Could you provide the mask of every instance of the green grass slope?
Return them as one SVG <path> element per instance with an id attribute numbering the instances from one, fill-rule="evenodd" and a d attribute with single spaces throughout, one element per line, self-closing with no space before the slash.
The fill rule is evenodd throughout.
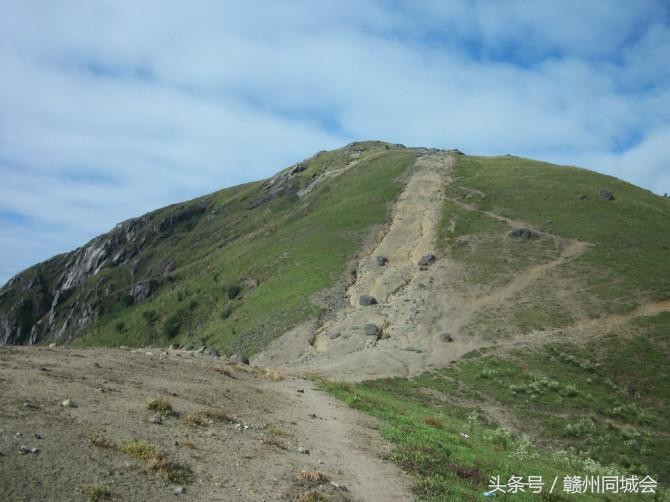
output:
<path id="1" fill-rule="evenodd" d="M 616 179 L 577 168 L 557 166 L 513 157 L 464 157 L 458 157 L 451 182 L 445 188 L 447 197 L 439 234 L 441 255 L 460 265 L 464 271 L 463 293 L 477 291 L 482 295 L 500 294 L 500 301 L 477 313 L 457 336 L 477 336 L 491 342 L 491 346 L 471 353 L 447 366 L 411 379 L 396 378 L 364 382 L 355 385 L 321 381 L 322 387 L 357 408 L 383 419 L 382 434 L 396 445 L 391 457 L 413 476 L 420 500 L 479 500 L 490 488 L 490 478 L 498 476 L 505 483 L 513 476 L 541 476 L 547 484 L 540 493 L 495 494 L 498 500 L 573 500 L 563 489 L 563 477 L 607 475 L 651 477 L 660 484 L 656 495 L 586 493 L 576 498 L 587 500 L 669 500 L 670 394 L 670 302 L 670 201 Z M 540 231 L 539 238 L 520 242 L 508 234 L 518 224 Z M 505 296 L 517 279 L 535 273 L 534 280 Z M 586 243 L 571 259 L 560 259 L 571 244 Z M 602 189 L 613 192 L 616 200 L 606 200 L 599 195 Z M 643 316 L 647 305 L 659 305 L 658 312 Z M 554 479 L 559 479 L 555 491 L 548 493 Z"/>
<path id="2" fill-rule="evenodd" d="M 309 300 L 312 295 L 335 284 L 343 275 L 347 263 L 353 256 L 371 227 L 386 221 L 391 203 L 402 188 L 402 178 L 416 156 L 415 151 L 370 141 L 332 152 L 324 152 L 304 163 L 304 170 L 291 177 L 293 185 L 286 195 L 254 207 L 264 190 L 264 184 L 256 183 L 223 191 L 211 197 L 209 216 L 201 219 L 191 228 L 166 238 L 163 244 L 152 253 L 151 262 L 156 263 L 172 260 L 181 265 L 156 293 L 139 305 L 128 305 L 122 300 L 104 311 L 98 322 L 74 342 L 79 345 L 131 345 L 179 343 L 197 346 L 207 344 L 228 353 L 240 351 L 250 355 L 275 337 L 301 321 L 318 315 L 320 308 Z M 321 176 L 325 178 L 307 193 L 300 193 Z M 337 176 L 329 176 L 353 163 L 357 163 Z"/>

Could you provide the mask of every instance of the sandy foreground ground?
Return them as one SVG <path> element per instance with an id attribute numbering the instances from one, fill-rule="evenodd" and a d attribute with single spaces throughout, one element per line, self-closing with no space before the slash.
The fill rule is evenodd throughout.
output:
<path id="1" fill-rule="evenodd" d="M 86 487 L 101 487 L 109 491 L 112 500 L 129 501 L 157 500 L 248 501 L 298 500 L 315 492 L 335 501 L 363 500 L 412 501 L 407 478 L 389 459 L 390 446 L 381 440 L 377 430 L 379 423 L 316 389 L 312 382 L 183 351 L 14 347 L 1 347 L 0 358 L 0 501 L 46 501 L 87 500 Z M 141 440 L 153 446 L 185 481 L 171 482 L 151 466 L 151 462 L 135 459 L 122 450 L 125 445 Z M 147 409 L 149 399 L 165 398 L 177 414 L 163 416 L 160 424 L 151 423 L 155 412 Z M 67 398 L 75 407 L 62 406 Z M 205 417 L 193 423 L 191 416 Z"/>

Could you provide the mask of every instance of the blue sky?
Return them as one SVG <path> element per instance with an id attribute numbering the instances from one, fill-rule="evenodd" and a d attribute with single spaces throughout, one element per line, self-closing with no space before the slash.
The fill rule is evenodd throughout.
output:
<path id="1" fill-rule="evenodd" d="M 107 0 L 42 2 L 0 0 L 0 284 L 28 265 L 76 247 L 120 221 L 158 207 L 247 181 L 263 178 L 319 150 L 339 147 L 353 140 L 379 139 L 408 145 L 453 148 L 476 154 L 513 154 L 586 167 L 624 179 L 661 194 L 670 190 L 670 8 L 665 1 L 403 1 L 158 1 Z"/>

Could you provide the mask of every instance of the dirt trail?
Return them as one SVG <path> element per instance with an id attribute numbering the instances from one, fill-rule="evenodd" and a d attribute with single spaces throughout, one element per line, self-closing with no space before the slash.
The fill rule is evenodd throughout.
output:
<path id="1" fill-rule="evenodd" d="M 0 358 L 0 501 L 85 501 L 82 490 L 85 485 L 99 485 L 111 490 L 113 500 L 161 501 L 174 498 L 175 485 L 148 470 L 145 463 L 128 457 L 119 447 L 136 440 L 147 441 L 179 465 L 191 470 L 192 482 L 186 484 L 186 494 L 178 499 L 198 501 L 294 501 L 314 489 L 333 501 L 412 500 L 407 478 L 393 463 L 382 460 L 391 448 L 376 434 L 377 420 L 351 409 L 328 394 L 317 390 L 311 382 L 292 378 L 279 380 L 265 379 L 260 371 L 181 351 L 98 349 L 53 349 L 33 347 L 1 347 Z M 148 399 L 164 396 L 180 416 L 165 416 L 161 425 L 149 423 Z M 190 414 L 211 409 L 224 410 L 234 421 L 217 421 L 201 426 L 189 425 L 185 419 Z M 297 479 L 300 471 L 322 471 L 333 483 L 311 483 Z M 98 448 L 89 441 L 93 436 L 106 437 L 115 448 Z M 40 448 L 37 454 L 20 454 L 19 447 Z M 64 408 L 61 403 L 67 397 L 76 403 L 76 408 Z M 264 442 L 273 436 L 286 450 Z M 298 447 L 308 448 L 309 454 L 298 453 Z"/>
<path id="2" fill-rule="evenodd" d="M 530 267 L 518 274 L 507 284 L 483 295 L 474 287 L 462 288 L 469 283 L 462 265 L 447 258 L 439 259 L 423 271 L 418 265 L 419 258 L 428 254 L 436 254 L 437 230 L 443 212 L 444 186 L 450 182 L 454 158 L 445 152 L 425 154 L 417 160 L 405 189 L 396 203 L 388 230 L 378 244 L 358 264 L 356 280 L 348 290 L 349 306 L 341 310 L 335 318 L 317 327 L 308 323 L 298 327 L 271 344 L 269 349 L 255 359 L 256 364 L 281 367 L 296 372 L 315 372 L 339 380 L 353 381 L 391 376 L 412 376 L 434 367 L 441 367 L 470 351 L 491 344 L 484 337 L 459 337 L 460 330 L 482 310 L 509 300 L 551 270 L 581 255 L 589 247 L 586 243 L 554 237 L 563 250 L 556 260 Z M 364 325 L 373 323 L 383 331 L 381 339 L 364 335 Z M 492 213 L 486 213 L 515 228 L 529 225 Z M 379 303 L 369 306 L 362 306 L 357 303 L 362 294 L 372 295 Z M 316 329 L 316 338 L 313 348 L 305 344 L 309 334 Z M 381 255 L 389 260 L 385 266 L 380 266 L 376 260 Z M 464 203 L 470 211 L 477 209 Z"/>

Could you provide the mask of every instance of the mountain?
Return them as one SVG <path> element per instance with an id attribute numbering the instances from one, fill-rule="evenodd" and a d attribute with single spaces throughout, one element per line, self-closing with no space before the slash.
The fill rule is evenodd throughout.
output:
<path id="1" fill-rule="evenodd" d="M 348 466 L 325 465 L 352 478 L 352 498 L 395 491 L 381 476 L 371 485 L 368 469 L 396 479 L 367 454 L 360 469 L 350 443 L 341 443 L 358 420 L 316 391 L 325 390 L 356 409 L 378 418 L 373 426 L 392 447 L 389 457 L 413 478 L 415 495 L 428 500 L 474 500 L 490 488 L 491 477 L 540 476 L 548 483 L 569 476 L 613 475 L 665 481 L 670 473 L 670 280 L 670 200 L 609 176 L 574 167 L 559 166 L 512 156 L 477 157 L 452 150 L 413 148 L 370 140 L 319 153 L 262 181 L 234 187 L 129 220 L 71 253 L 60 255 L 18 274 L 0 290 L 0 338 L 3 344 L 58 345 L 54 347 L 3 347 L 0 358 L 14 365 L 3 377 L 10 405 L 23 402 L 25 382 L 48 381 L 33 398 L 43 403 L 62 388 L 77 389 L 86 407 L 127 408 L 133 420 L 121 416 L 109 433 L 119 445 L 148 432 L 139 427 L 146 387 L 187 409 L 223 403 L 252 422 L 280 416 L 302 443 L 326 438 L 332 458 L 347 458 Z M 284 482 L 287 490 L 302 490 L 304 500 L 323 500 L 313 486 L 329 490 L 326 499 L 351 500 L 336 485 Z M 192 422 L 214 423 L 197 414 L 183 423 L 172 417 L 169 426 L 188 436 Z M 13 416 L 16 428 L 40 409 L 27 400 Z M 68 412 L 68 420 L 87 425 L 100 418 L 81 410 Z M 201 464 L 202 455 L 173 452 L 216 477 L 217 468 Z M 252 367 L 218 358 L 219 353 L 250 356 Z M 193 488 L 204 501 L 218 491 L 207 484 Z M 154 436 L 166 450 L 174 447 L 173 436 Z M 290 471 L 304 458 L 277 458 Z M 254 457 L 254 473 L 264 472 L 262 457 Z M 59 417 L 59 403 L 40 404 Z M 285 439 L 273 433 L 271 444 L 287 446 Z M 171 350 L 131 350 L 126 347 L 167 347 Z M 231 441 L 238 437 L 229 427 L 220 430 Z M 95 392 L 107 386 L 114 387 L 100 400 Z M 117 463 L 126 445 L 109 454 Z M 258 448 L 248 433 L 245 448 Z M 584 500 L 602 499 L 592 491 Z M 236 399 L 220 396 L 223 387 Z M 149 490 L 139 479 L 136 490 Z M 334 409 L 338 418 L 323 418 Z"/>

